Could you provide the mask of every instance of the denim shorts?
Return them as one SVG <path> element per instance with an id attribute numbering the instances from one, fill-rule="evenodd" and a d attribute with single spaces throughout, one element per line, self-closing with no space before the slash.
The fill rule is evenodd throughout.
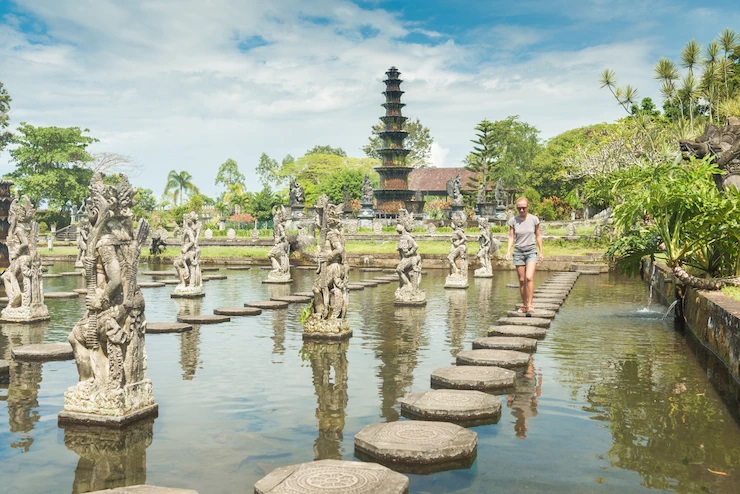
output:
<path id="1" fill-rule="evenodd" d="M 536 246 L 533 246 L 524 250 L 514 249 L 513 258 L 513 262 L 514 266 L 524 266 L 529 263 L 536 263 L 538 259 L 538 255 L 537 251 Z"/>

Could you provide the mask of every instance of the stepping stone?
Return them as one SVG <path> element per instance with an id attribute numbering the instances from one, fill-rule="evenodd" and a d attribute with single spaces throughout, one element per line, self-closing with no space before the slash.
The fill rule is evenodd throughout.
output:
<path id="1" fill-rule="evenodd" d="M 3 304 L 7 304 L 9 300 L 8 297 L 0 297 L 0 303 Z"/>
<path id="2" fill-rule="evenodd" d="M 520 351 L 530 353 L 536 351 L 537 345 L 537 340 L 532 338 L 505 336 L 493 336 L 475 339 L 472 343 L 472 349 L 495 349 Z"/>
<path id="3" fill-rule="evenodd" d="M 504 286 L 506 286 L 506 288 L 518 288 L 521 286 L 517 283 L 508 283 Z"/>
<path id="4" fill-rule="evenodd" d="M 535 308 L 533 312 L 525 313 L 520 312 L 517 310 L 511 310 L 507 311 L 507 317 L 532 317 L 552 319 L 556 316 L 555 312 L 539 308 Z"/>
<path id="5" fill-rule="evenodd" d="M 175 323 L 165 322 L 153 323 L 147 322 L 146 333 L 150 334 L 179 333 L 192 330 L 193 328 L 192 324 L 180 323 Z"/>
<path id="6" fill-rule="evenodd" d="M 313 298 L 313 292 L 311 291 L 302 291 L 300 292 L 295 292 L 291 295 L 298 296 L 302 296 L 306 297 Z"/>
<path id="7" fill-rule="evenodd" d="M 158 282 L 165 284 L 163 285 L 176 285 L 180 283 L 180 280 L 178 279 L 163 279 Z"/>
<path id="8" fill-rule="evenodd" d="M 309 266 L 303 265 L 301 266 L 295 266 L 295 269 L 300 270 L 314 270 L 314 272 L 317 268 L 317 266 Z M 269 269 L 273 269 L 270 267 L 266 268 Z M 265 268 L 260 268 L 263 269 Z"/>
<path id="9" fill-rule="evenodd" d="M 174 271 L 144 271 L 139 273 L 142 275 L 151 276 L 176 276 L 178 272 Z"/>
<path id="10" fill-rule="evenodd" d="M 572 289 L 572 286 L 556 285 L 542 285 L 535 290 L 535 292 L 540 291 L 547 292 L 545 291 L 560 292 L 569 294 Z"/>
<path id="11" fill-rule="evenodd" d="M 479 391 L 442 389 L 417 393 L 411 393 L 399 400 L 402 414 L 409 418 L 419 418 L 423 420 L 434 420 L 455 422 L 480 425 L 498 421 L 501 413 L 501 398 Z"/>
<path id="12" fill-rule="evenodd" d="M 207 267 L 201 266 L 201 272 L 210 272 L 219 271 L 221 268 L 217 266 L 209 266 Z"/>
<path id="13" fill-rule="evenodd" d="M 259 266 L 259 269 L 264 270 L 272 270 L 272 266 Z"/>
<path id="14" fill-rule="evenodd" d="M 11 350 L 11 357 L 16 360 L 23 361 L 51 361 L 70 360 L 74 359 L 74 353 L 69 343 L 49 343 L 47 344 L 33 344 L 20 346 L 16 347 Z"/>
<path id="15" fill-rule="evenodd" d="M 9 382 L 9 378 L 10 366 L 8 361 L 4 360 L 0 360 L 0 383 L 5 383 Z"/>
<path id="16" fill-rule="evenodd" d="M 378 283 L 374 281 L 365 280 L 355 281 L 354 283 L 362 285 L 366 287 L 374 287 L 378 286 Z"/>
<path id="17" fill-rule="evenodd" d="M 198 494 L 197 491 L 190 489 L 163 487 L 146 484 L 141 484 L 139 485 L 113 488 L 109 489 L 92 491 L 88 491 L 88 494 Z"/>
<path id="18" fill-rule="evenodd" d="M 501 389 L 514 386 L 516 372 L 512 370 L 491 366 L 469 366 L 456 366 L 437 369 L 432 372 L 431 377 L 431 387 L 442 388 L 486 390 Z"/>
<path id="19" fill-rule="evenodd" d="M 240 307 L 223 307 L 214 309 L 213 311 L 215 315 L 232 316 L 254 316 L 262 314 L 262 309 L 254 307 Z"/>
<path id="20" fill-rule="evenodd" d="M 292 303 L 299 303 L 311 301 L 313 298 L 313 296 L 289 295 L 283 296 L 277 296 L 271 297 L 271 301 L 278 301 Z"/>
<path id="21" fill-rule="evenodd" d="M 533 305 L 534 303 L 537 311 L 539 309 L 551 311 L 558 312 L 561 306 L 559 303 L 537 303 L 536 305 L 533 299 Z M 523 306 L 522 302 L 515 305 L 517 309 Z"/>
<path id="22" fill-rule="evenodd" d="M 80 276 L 82 275 L 82 271 L 66 271 L 68 272 L 63 272 L 57 273 L 61 276 Z"/>
<path id="23" fill-rule="evenodd" d="M 536 289 L 533 293 L 534 296 L 559 298 L 560 297 L 564 298 L 569 295 L 569 291 L 557 290 L 546 290 Z"/>
<path id="24" fill-rule="evenodd" d="M 67 292 L 44 292 L 44 299 L 68 299 L 77 298 L 81 295 L 79 293 L 72 291 Z"/>
<path id="25" fill-rule="evenodd" d="M 230 317 L 221 315 L 217 315 L 188 315 L 178 316 L 177 319 L 178 322 L 201 325 L 212 324 L 217 324 L 230 321 Z"/>
<path id="26" fill-rule="evenodd" d="M 529 326 L 500 325 L 496 326 L 491 326 L 488 330 L 488 335 L 493 336 L 522 337 L 526 338 L 543 339 L 546 337 L 546 329 L 541 327 Z"/>
<path id="27" fill-rule="evenodd" d="M 362 272 L 381 272 L 383 271 L 382 268 L 360 268 L 359 271 Z"/>
<path id="28" fill-rule="evenodd" d="M 508 368 L 512 368 L 525 366 L 529 363 L 531 356 L 527 353 L 510 350 L 484 349 L 462 351 L 457 354 L 456 361 L 456 365 L 484 365 Z"/>
<path id="29" fill-rule="evenodd" d="M 51 261 L 42 261 L 41 264 L 43 266 L 52 266 L 55 264 Z"/>
<path id="30" fill-rule="evenodd" d="M 161 287 L 165 286 L 165 283 L 159 282 L 139 282 L 137 283 L 139 288 L 152 288 Z"/>
<path id="31" fill-rule="evenodd" d="M 392 282 L 393 281 L 388 279 L 382 278 L 375 278 L 371 281 L 373 281 L 379 284 L 388 284 Z M 397 281 L 397 278 L 396 279 Z"/>
<path id="32" fill-rule="evenodd" d="M 243 305 L 246 307 L 253 307 L 261 309 L 280 309 L 287 308 L 289 304 L 288 302 L 272 300 L 262 301 L 248 302 Z"/>
<path id="33" fill-rule="evenodd" d="M 77 288 L 72 290 L 78 294 L 83 295 L 87 294 L 88 290 L 87 288 Z"/>
<path id="34" fill-rule="evenodd" d="M 62 275 L 57 273 L 53 274 L 49 274 L 45 273 L 43 275 L 42 273 L 42 278 L 46 279 L 49 278 L 58 278 L 62 277 Z"/>
<path id="35" fill-rule="evenodd" d="M 360 284 L 356 283 L 348 283 L 347 286 L 348 290 L 353 291 L 364 290 L 365 286 L 365 285 Z"/>
<path id="36" fill-rule="evenodd" d="M 408 492 L 409 481 L 407 477 L 388 468 L 374 463 L 334 460 L 321 460 L 277 468 L 254 484 L 254 494 L 285 494 L 289 493 L 314 494 L 336 493 L 369 494 L 404 494 Z"/>
<path id="37" fill-rule="evenodd" d="M 390 281 L 397 281 L 399 280 L 398 275 L 390 275 L 386 276 L 379 277 L 380 279 L 384 279 Z"/>
<path id="38" fill-rule="evenodd" d="M 251 266 L 226 266 L 225 270 L 250 270 L 251 268 Z"/>
<path id="39" fill-rule="evenodd" d="M 558 304 L 562 305 L 565 300 L 564 298 L 542 297 L 534 296 L 532 302 L 535 307 L 541 306 L 541 304 Z"/>
<path id="40" fill-rule="evenodd" d="M 551 320 L 543 318 L 533 317 L 506 317 L 500 318 L 497 322 L 497 324 L 502 325 L 516 325 L 535 326 L 540 327 L 547 328 L 551 325 Z"/>
<path id="41" fill-rule="evenodd" d="M 452 423 L 428 421 L 407 420 L 370 425 L 362 429 L 355 437 L 355 451 L 363 453 L 369 457 L 382 461 L 395 463 L 416 464 L 427 464 L 442 463 L 470 457 L 477 451 L 477 433 Z"/>
<path id="42" fill-rule="evenodd" d="M 223 274 L 218 274 L 214 275 L 210 275 L 202 276 L 202 280 L 205 281 L 218 280 L 222 280 L 227 279 L 227 275 Z"/>

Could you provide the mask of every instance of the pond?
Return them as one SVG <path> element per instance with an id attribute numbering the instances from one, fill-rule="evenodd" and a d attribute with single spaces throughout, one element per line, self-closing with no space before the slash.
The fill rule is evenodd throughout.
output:
<path id="1" fill-rule="evenodd" d="M 444 272 L 431 270 L 422 279 L 429 303 L 424 308 L 397 308 L 393 305 L 395 282 L 350 293 L 349 320 L 355 335 L 345 344 L 303 344 L 299 318 L 305 303 L 251 317 L 235 317 L 228 323 L 198 327 L 189 333 L 147 335 L 148 368 L 160 417 L 117 433 L 58 428 L 57 415 L 63 408 L 63 392 L 78 380 L 74 361 L 12 364 L 13 381 L 0 387 L 0 423 L 0 457 L 4 492 L 80 492 L 139 483 L 192 488 L 204 493 L 252 492 L 254 483 L 276 467 L 326 458 L 354 460 L 353 436 L 368 424 L 402 419 L 398 400 L 410 392 L 429 390 L 431 372 L 454 364 L 456 352 L 466 349 L 517 302 L 519 291 L 505 286 L 516 281 L 514 272 L 496 272 L 494 280 L 472 279 L 469 290 L 443 290 Z M 689 492 L 736 492 L 740 476 L 740 429 L 670 317 L 662 318 L 667 308 L 650 302 L 647 288 L 638 280 L 604 274 L 580 277 L 527 368 L 518 373 L 515 389 L 502 393 L 502 416 L 497 423 L 472 428 L 478 435 L 477 457 L 472 467 L 425 475 L 410 475 L 410 492 L 631 492 L 654 490 Z M 220 270 L 229 278 L 205 283 L 206 297 L 197 301 L 171 299 L 172 286 L 144 289 L 148 322 L 174 322 L 179 312 L 211 314 L 213 309 L 310 289 L 314 273 L 295 269 L 291 286 L 265 285 L 266 271 L 255 268 L 246 271 Z M 10 348 L 20 344 L 64 341 L 83 311 L 84 298 L 73 300 L 46 300 L 53 320 L 30 327 L 3 324 L 0 333 L 0 358 L 10 359 Z M 83 286 L 81 276 L 45 279 L 46 291 L 61 291 Z M 352 280 L 371 279 L 380 274 L 355 270 L 350 274 Z M 542 283 L 551 274 L 538 271 L 535 284 Z M 70 271 L 71 265 L 56 264 L 50 271 Z"/>

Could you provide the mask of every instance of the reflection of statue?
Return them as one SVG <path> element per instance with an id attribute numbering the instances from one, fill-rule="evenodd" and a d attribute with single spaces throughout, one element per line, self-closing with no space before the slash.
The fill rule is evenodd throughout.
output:
<path id="1" fill-rule="evenodd" d="M 479 237 L 479 249 L 476 257 L 479 259 L 480 267 L 475 270 L 474 276 L 480 278 L 488 278 L 493 277 L 492 267 L 490 258 L 492 242 L 490 227 L 487 218 L 483 217 L 478 217 L 478 224 L 480 232 Z"/>
<path id="2" fill-rule="evenodd" d="M 364 205 L 367 204 L 371 205 L 373 203 L 374 193 L 371 182 L 368 176 L 369 175 L 365 175 L 363 181 L 362 190 L 362 194 L 360 202 Z"/>
<path id="3" fill-rule="evenodd" d="M 451 251 L 447 258 L 449 265 L 449 274 L 446 279 L 445 283 L 445 287 L 452 288 L 468 288 L 467 237 L 463 228 L 466 221 L 464 213 L 460 214 L 454 214 L 452 221 L 453 232 L 451 239 Z"/>
<path id="4" fill-rule="evenodd" d="M 399 277 L 399 287 L 395 293 L 395 303 L 403 305 L 424 305 L 426 301 L 425 292 L 419 288 L 421 280 L 421 257 L 418 251 L 418 245 L 411 234 L 413 230 L 413 220 L 411 216 L 405 209 L 400 208 L 396 230 L 400 235 L 397 245 L 397 250 L 400 258 L 396 270 Z"/>
<path id="5" fill-rule="evenodd" d="M 37 250 L 38 224 L 34 221 L 35 209 L 28 196 L 23 196 L 20 201 L 16 199 L 12 202 L 9 212 L 9 227 L 6 241 L 9 254 L 9 265 L 6 271 L 1 275 L 8 299 L 8 304 L 2 311 L 0 318 L 3 322 L 29 322 L 49 319 L 49 312 L 44 303 L 43 293 L 41 260 Z"/>
<path id="6" fill-rule="evenodd" d="M 464 204 L 461 188 L 461 178 L 459 174 L 451 181 L 450 191 L 451 203 L 454 206 L 463 206 Z"/>
<path id="7" fill-rule="evenodd" d="M 305 195 L 303 187 L 298 183 L 295 179 L 291 178 L 290 183 L 290 204 L 301 204 L 305 202 Z"/>
<path id="8" fill-rule="evenodd" d="M 174 266 L 177 271 L 180 282 L 176 287 L 172 295 L 174 297 L 199 297 L 204 295 L 202 285 L 200 261 L 200 250 L 198 241 L 202 225 L 198 220 L 198 215 L 194 212 L 183 215 L 183 227 L 182 231 L 183 239 L 183 243 L 180 256 L 174 262 Z"/>
<path id="9" fill-rule="evenodd" d="M 83 260 L 86 254 L 87 245 L 87 241 L 89 234 L 90 228 L 90 224 L 89 220 L 86 215 L 85 216 L 81 216 L 78 225 L 78 236 L 77 240 L 78 254 L 75 264 L 75 267 L 83 267 Z"/>
<path id="10" fill-rule="evenodd" d="M 722 189 L 732 185 L 736 187 L 740 186 L 740 119 L 736 117 L 728 118 L 728 124 L 722 128 L 717 127 L 711 124 L 707 125 L 703 134 L 693 140 L 679 140 L 679 146 L 685 157 L 694 156 L 698 158 L 702 158 L 708 155 L 712 157 L 713 162 L 722 170 L 728 173 L 728 175 L 715 177 L 716 184 Z"/>
<path id="11" fill-rule="evenodd" d="M 321 196 L 316 206 L 320 213 L 317 219 L 320 223 L 321 231 L 317 258 L 318 262 L 317 277 L 312 289 L 314 295 L 311 314 L 304 324 L 304 338 L 309 337 L 339 338 L 351 335 L 346 317 L 348 298 L 348 278 L 349 266 L 346 259 L 345 246 L 341 220 L 342 206 L 329 203 L 327 196 Z"/>
<path id="12" fill-rule="evenodd" d="M 156 413 L 157 407 L 153 399 L 151 381 L 146 378 L 146 369 L 144 299 L 136 280 L 140 249 L 148 234 L 149 224 L 142 219 L 134 237 L 132 223 L 132 211 L 134 192 L 126 176 L 121 174 L 117 185 L 105 185 L 102 173 L 96 173 L 91 180 L 87 212 L 91 225 L 84 263 L 87 287 L 86 312 L 70 333 L 69 339 L 74 351 L 80 381 L 65 392 L 64 410 L 59 416 L 60 423 L 89 422 L 120 425 L 130 419 Z"/>
<path id="13" fill-rule="evenodd" d="M 273 269 L 269 272 L 266 283 L 290 283 L 291 281 L 289 258 L 290 254 L 290 245 L 286 231 L 287 213 L 283 206 L 275 206 L 273 209 L 273 227 L 274 245 L 268 253 L 268 259 L 271 261 Z"/>
<path id="14" fill-rule="evenodd" d="M 35 362 L 13 361 L 10 368 L 11 376 L 7 389 L 6 401 L 9 420 L 9 431 L 18 438 L 9 446 L 28 452 L 35 441 L 32 431 L 41 417 L 39 409 L 38 393 L 42 380 L 42 362 Z"/>
<path id="15" fill-rule="evenodd" d="M 464 345 L 468 302 L 466 290 L 447 290 L 447 296 L 449 304 L 447 311 L 447 323 L 449 338 L 447 342 L 451 356 L 456 356 L 460 351 L 464 350 Z"/>

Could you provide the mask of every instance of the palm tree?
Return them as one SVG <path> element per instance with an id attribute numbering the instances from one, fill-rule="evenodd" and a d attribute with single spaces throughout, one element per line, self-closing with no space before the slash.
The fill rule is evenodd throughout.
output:
<path id="1" fill-rule="evenodd" d="M 719 61 L 719 57 L 720 47 L 719 43 L 715 40 L 708 45 L 706 52 L 706 59 L 702 62 L 705 68 L 701 83 L 701 93 L 709 103 L 709 116 L 710 122 L 713 122 L 714 107 L 718 96 L 718 87 L 721 82 L 717 68 Z"/>
<path id="2" fill-rule="evenodd" d="M 682 66 L 688 69 L 688 73 L 682 82 L 682 88 L 689 100 L 689 107 L 691 126 L 693 129 L 693 119 L 694 99 L 697 95 L 697 84 L 693 74 L 693 68 L 701 62 L 701 47 L 697 41 L 692 38 L 684 48 L 681 54 Z"/>
<path id="3" fill-rule="evenodd" d="M 726 93 L 725 95 L 726 99 L 730 99 L 728 80 L 727 69 L 730 64 L 728 54 L 734 50 L 738 40 L 737 34 L 727 27 L 719 36 L 719 42 L 722 47 L 724 54 L 722 62 L 724 77 L 724 81 Z"/>
<path id="4" fill-rule="evenodd" d="M 183 202 L 184 192 L 188 192 L 190 194 L 198 193 L 199 191 L 197 187 L 192 182 L 192 175 L 186 171 L 176 172 L 175 170 L 171 170 L 168 175 L 167 182 L 164 192 L 165 195 L 172 193 L 174 200 L 181 206 Z"/>
<path id="5" fill-rule="evenodd" d="M 694 114 L 693 116 L 694 101 L 698 96 L 699 93 L 697 80 L 692 73 L 687 73 L 684 77 L 681 82 L 681 91 L 687 98 L 689 102 L 690 123 L 693 130 L 694 122 Z"/>
<path id="6" fill-rule="evenodd" d="M 676 83 L 679 79 L 679 75 L 678 70 L 674 62 L 662 56 L 654 68 L 655 74 L 655 78 L 662 81 L 660 90 L 663 95 L 665 100 L 673 105 L 677 96 Z M 683 106 L 679 98 L 679 108 L 681 112 L 681 118 L 683 118 Z"/>

